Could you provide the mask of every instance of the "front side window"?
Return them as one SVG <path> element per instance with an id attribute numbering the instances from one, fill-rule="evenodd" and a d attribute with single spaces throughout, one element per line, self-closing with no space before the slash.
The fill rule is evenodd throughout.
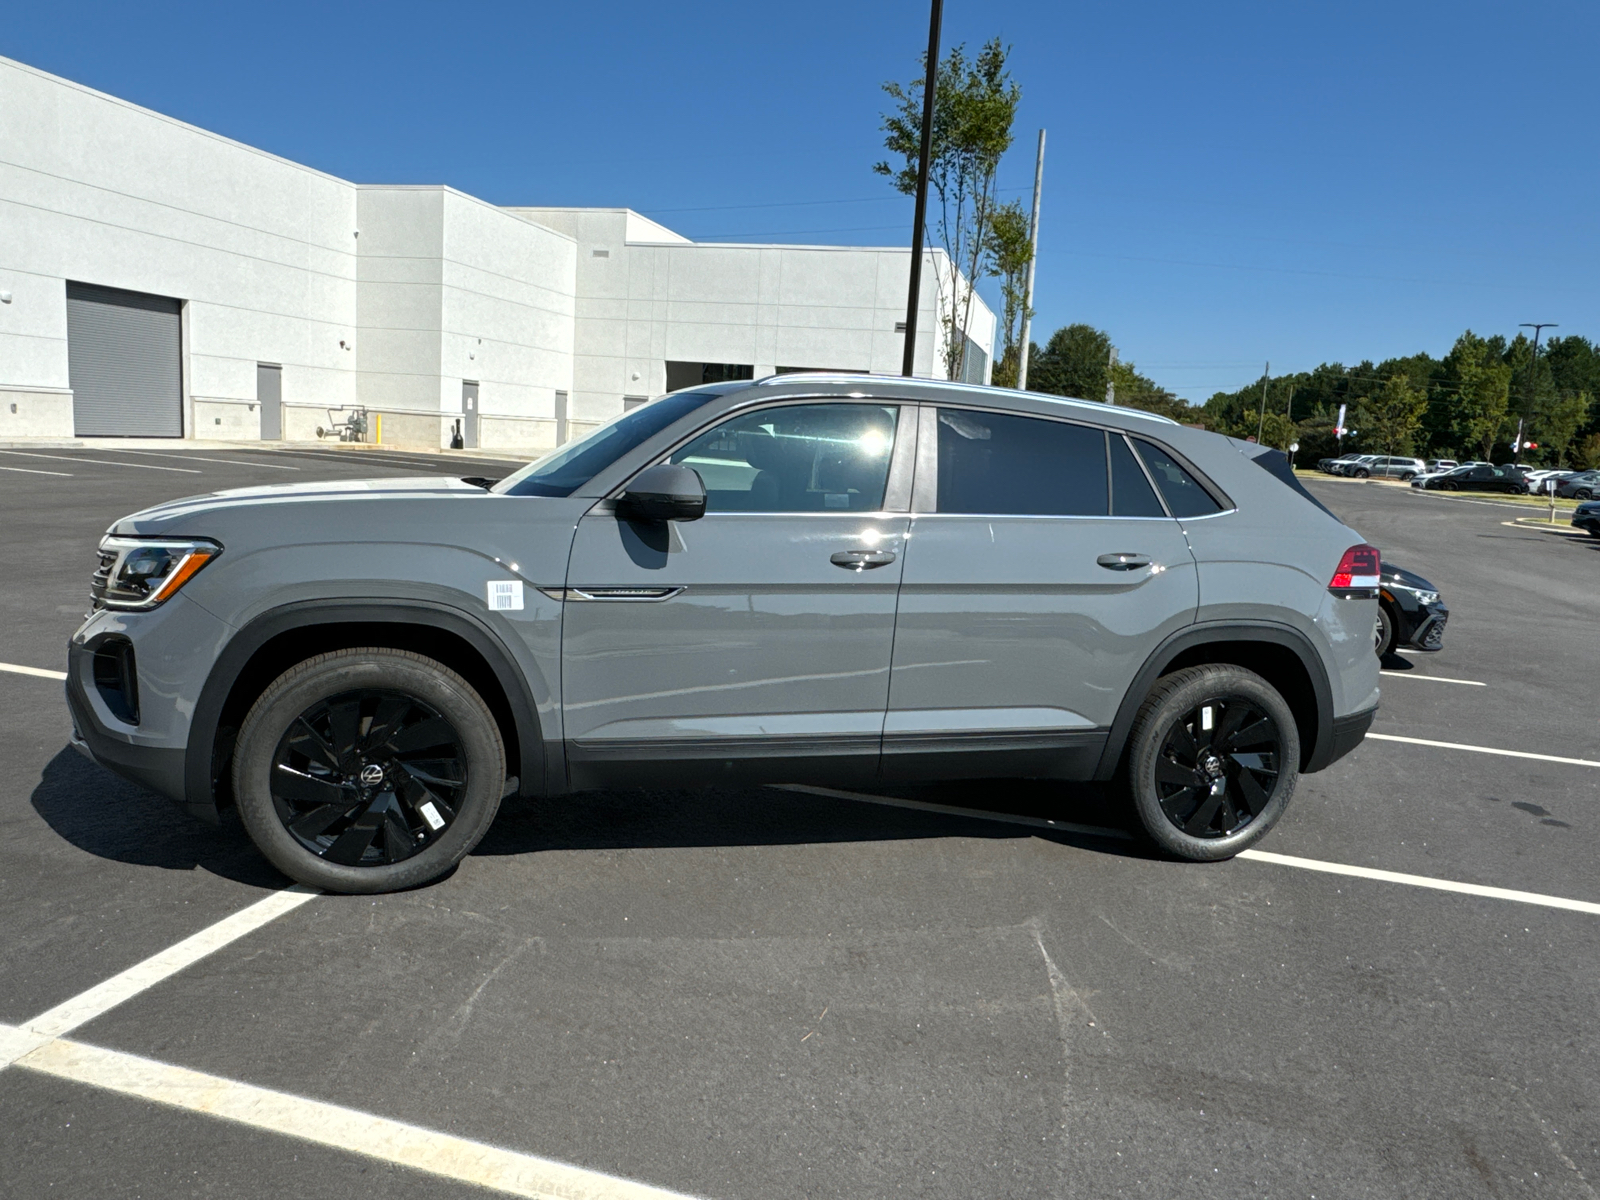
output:
<path id="1" fill-rule="evenodd" d="M 899 406 L 862 403 L 828 403 L 767 408 L 740 414 L 712 428 L 677 451 L 669 461 L 693 467 L 701 476 L 707 489 L 707 512 L 870 512 L 882 509 L 897 426 Z"/>
<path id="2" fill-rule="evenodd" d="M 566 497 L 590 481 L 595 475 L 685 415 L 721 394 L 721 390 L 673 393 L 628 410 L 614 420 L 521 469 L 492 487 L 499 494 Z"/>
<path id="3" fill-rule="evenodd" d="M 1108 516 L 1107 450 L 1104 431 L 1059 421 L 970 410 L 939 409 L 937 509 L 938 513 L 1061 516 Z"/>
<path id="4" fill-rule="evenodd" d="M 1136 447 L 1160 489 L 1170 511 L 1176 518 L 1193 518 L 1221 512 L 1221 507 L 1204 487 L 1165 451 L 1144 439 L 1134 439 Z"/>

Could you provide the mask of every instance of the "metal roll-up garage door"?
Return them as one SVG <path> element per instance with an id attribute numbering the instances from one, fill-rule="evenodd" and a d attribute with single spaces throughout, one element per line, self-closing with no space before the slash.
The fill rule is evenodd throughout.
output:
<path id="1" fill-rule="evenodd" d="M 174 299 L 68 281 L 67 286 L 69 378 L 74 397 L 75 434 L 79 436 L 183 436 L 182 406 L 180 302 Z"/>

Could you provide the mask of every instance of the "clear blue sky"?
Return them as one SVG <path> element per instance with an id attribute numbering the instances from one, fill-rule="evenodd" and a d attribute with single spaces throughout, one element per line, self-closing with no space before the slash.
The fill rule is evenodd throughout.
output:
<path id="1" fill-rule="evenodd" d="M 1600 5 L 1556 0 L 1296 3 L 946 1 L 946 43 L 1004 37 L 1024 96 L 1016 146 L 1002 167 L 1002 186 L 1023 197 L 1031 185 L 1035 130 L 1049 128 L 1035 336 L 1080 319 L 1104 328 L 1141 370 L 1193 401 L 1252 380 L 1269 358 L 1275 372 L 1425 350 L 1442 354 L 1462 328 L 1513 334 L 1519 321 L 1560 321 L 1561 332 L 1600 336 L 1600 155 L 1596 147 Z M 881 152 L 882 80 L 913 77 L 927 30 L 924 0 L 809 0 L 805 3 L 377 4 L 94 4 L 0 0 L 0 53 L 354 181 L 446 183 L 499 204 L 631 205 L 694 238 L 903 244 L 911 205 L 868 169 Z"/>

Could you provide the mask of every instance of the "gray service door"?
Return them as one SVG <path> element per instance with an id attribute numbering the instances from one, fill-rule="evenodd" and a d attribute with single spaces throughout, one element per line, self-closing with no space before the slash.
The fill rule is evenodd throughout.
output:
<path id="1" fill-rule="evenodd" d="M 479 383 L 472 381 L 464 381 L 462 393 L 462 410 L 463 442 L 464 448 L 479 448 Z"/>
<path id="2" fill-rule="evenodd" d="M 1091 427 L 1014 414 L 923 408 L 915 499 L 898 610 L 890 700 L 884 731 L 883 772 L 888 779 L 1022 773 L 1045 777 L 1086 778 L 1093 769 L 1123 696 L 1147 657 L 1165 637 L 1193 621 L 1198 602 L 1197 571 L 1179 522 L 1167 515 L 1124 439 Z"/>
<path id="3" fill-rule="evenodd" d="M 180 304 L 179 300 L 86 284 L 67 282 L 69 381 L 74 394 L 75 435 L 83 436 L 181 437 L 183 433 Z"/>
<path id="4" fill-rule="evenodd" d="M 693 440 L 671 457 L 700 471 L 708 490 L 708 514 L 697 521 L 644 525 L 619 519 L 612 501 L 602 501 L 580 521 L 570 557 L 562 637 L 562 693 L 569 768 L 574 787 L 662 781 L 675 763 L 690 775 L 737 778 L 739 764 L 759 760 L 758 772 L 796 780 L 868 778 L 877 769 L 907 516 L 909 492 L 911 438 L 894 405 L 811 403 L 745 411 Z"/>
<path id="5" fill-rule="evenodd" d="M 274 441 L 282 439 L 282 370 L 280 365 L 257 363 L 257 397 L 260 419 L 260 438 L 264 441 Z"/>

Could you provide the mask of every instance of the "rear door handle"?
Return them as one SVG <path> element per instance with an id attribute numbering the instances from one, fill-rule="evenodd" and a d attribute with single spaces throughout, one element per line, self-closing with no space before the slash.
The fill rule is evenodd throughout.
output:
<path id="1" fill-rule="evenodd" d="M 896 556 L 894 551 L 886 550 L 852 550 L 835 552 L 830 557 L 830 562 L 837 566 L 858 571 L 874 568 L 892 563 Z"/>
<path id="2" fill-rule="evenodd" d="M 1103 554 L 1097 558 L 1097 564 L 1107 569 L 1121 571 L 1129 571 L 1152 565 L 1149 556 L 1137 553 L 1122 552 Z"/>

